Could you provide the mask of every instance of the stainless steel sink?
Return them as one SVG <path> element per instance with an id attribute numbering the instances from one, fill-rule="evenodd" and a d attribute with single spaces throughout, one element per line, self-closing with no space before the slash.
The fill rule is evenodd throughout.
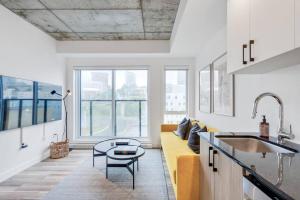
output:
<path id="1" fill-rule="evenodd" d="M 297 150 L 294 151 L 287 149 L 283 147 L 278 146 L 274 144 L 269 143 L 256 138 L 235 137 L 223 137 L 225 136 L 219 137 L 217 136 L 218 139 L 223 142 L 229 145 L 238 150 L 242 151 L 247 152 L 270 153 L 295 153 L 296 151 Z"/>

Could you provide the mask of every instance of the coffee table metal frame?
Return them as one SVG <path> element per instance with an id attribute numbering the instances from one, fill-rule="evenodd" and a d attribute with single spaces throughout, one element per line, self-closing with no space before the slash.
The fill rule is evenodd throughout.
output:
<path id="1" fill-rule="evenodd" d="M 130 173 L 133 177 L 133 190 L 135 187 L 135 161 L 137 164 L 137 170 L 139 170 L 138 158 L 144 155 L 145 153 L 144 149 L 140 147 L 141 143 L 136 139 L 130 138 L 110 138 L 112 139 L 107 139 L 100 142 L 93 146 L 93 168 L 95 164 L 95 157 L 99 157 L 106 156 L 106 178 L 108 178 L 108 167 L 123 167 L 127 168 Z M 115 144 L 115 142 L 120 139 L 127 139 L 132 141 L 127 145 L 122 145 L 125 146 L 138 146 L 140 152 L 143 151 L 141 154 L 132 155 L 130 158 L 122 158 L 122 155 L 111 156 L 107 156 L 107 152 L 117 147 Z M 128 160 L 128 162 L 124 163 L 108 163 L 108 158 L 115 160 Z M 102 149 L 97 148 L 97 146 L 105 143 L 105 142 L 110 144 L 114 141 L 114 146 L 112 146 L 107 144 L 105 145 L 107 146 Z M 130 165 L 133 165 L 131 170 Z M 130 155 L 125 155 L 128 156 Z"/>
<path id="2" fill-rule="evenodd" d="M 114 149 L 117 147 L 115 147 L 106 152 L 108 153 L 106 156 L 106 179 L 108 179 L 108 168 L 111 167 L 121 167 L 125 168 L 129 171 L 133 178 L 133 181 L 132 188 L 135 189 L 135 161 L 137 164 L 137 170 L 139 169 L 138 164 L 138 158 L 144 155 L 145 154 L 145 150 L 141 147 L 138 147 L 137 153 L 133 155 L 115 155 L 114 153 Z M 109 164 L 108 159 L 110 159 L 122 161 L 127 161 L 129 162 L 121 163 L 110 163 Z M 129 146 L 135 146 L 133 145 L 126 145 Z M 132 168 L 129 166 L 132 165 Z"/>

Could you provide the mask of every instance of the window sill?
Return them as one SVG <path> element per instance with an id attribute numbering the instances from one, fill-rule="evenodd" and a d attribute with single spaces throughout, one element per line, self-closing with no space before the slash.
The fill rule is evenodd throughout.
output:
<path id="1" fill-rule="evenodd" d="M 70 141 L 70 148 L 79 149 L 92 149 L 93 146 L 99 142 L 106 139 L 110 139 L 112 137 L 104 137 L 88 138 L 90 137 L 84 138 L 78 138 L 74 140 Z M 142 147 L 148 148 L 152 148 L 152 143 L 150 139 L 151 138 L 145 137 L 143 138 L 132 138 L 139 140 L 141 143 Z"/>

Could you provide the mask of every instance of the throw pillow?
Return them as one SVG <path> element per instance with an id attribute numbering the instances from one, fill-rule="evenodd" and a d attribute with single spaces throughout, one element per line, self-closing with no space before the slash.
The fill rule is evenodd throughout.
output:
<path id="1" fill-rule="evenodd" d="M 190 131 L 188 141 L 188 145 L 195 153 L 199 154 L 200 150 L 200 135 L 199 137 L 198 132 L 207 132 L 207 128 L 205 125 L 205 127 L 201 129 L 199 125 L 198 124 L 194 124 Z"/>
<path id="2" fill-rule="evenodd" d="M 177 127 L 177 130 L 172 132 L 177 136 L 179 136 L 178 132 L 178 128 L 180 124 L 182 124 L 188 120 L 186 118 L 182 118 L 184 119 L 180 122 L 179 123 Z"/>
<path id="3" fill-rule="evenodd" d="M 186 134 L 184 140 L 188 140 L 190 132 L 190 131 L 195 123 L 195 122 L 190 119 L 189 118 L 190 123 L 189 121 L 189 125 L 186 131 Z"/>
<path id="4" fill-rule="evenodd" d="M 177 133 L 177 134 L 181 139 L 185 140 L 183 139 L 186 139 L 187 132 L 189 129 L 190 124 L 190 120 L 189 120 L 185 118 L 178 124 Z"/>

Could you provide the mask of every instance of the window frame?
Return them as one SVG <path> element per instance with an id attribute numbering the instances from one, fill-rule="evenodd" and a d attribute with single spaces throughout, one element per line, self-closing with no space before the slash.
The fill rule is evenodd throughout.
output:
<path id="1" fill-rule="evenodd" d="M 150 119 L 149 106 L 149 66 L 114 66 L 110 67 L 109 65 L 104 67 L 74 67 L 73 69 L 74 85 L 74 89 L 75 93 L 74 97 L 75 119 L 74 117 L 75 123 L 74 122 L 75 133 L 75 137 L 78 139 L 90 138 L 91 139 L 104 138 L 108 138 L 112 137 L 119 138 L 123 136 L 117 136 L 116 117 L 116 105 L 117 101 L 119 101 L 116 97 L 115 92 L 115 88 L 116 80 L 115 82 L 116 71 L 121 70 L 125 71 L 128 70 L 132 70 L 136 71 L 139 70 L 143 70 L 147 72 L 147 94 L 146 99 L 140 101 L 146 102 L 147 108 L 147 136 L 142 136 L 142 133 L 140 132 L 138 137 L 134 136 L 132 138 L 149 138 L 149 123 Z M 110 101 L 112 104 L 112 131 L 111 135 L 107 136 L 96 136 L 92 135 L 88 136 L 81 136 L 81 99 L 81 71 L 112 71 L 112 100 L 106 100 L 107 102 Z M 138 129 L 141 130 L 142 128 Z"/>
<path id="2" fill-rule="evenodd" d="M 185 65 L 181 65 L 183 66 L 165 66 L 164 71 L 163 82 L 164 86 L 163 91 L 163 123 L 166 123 L 165 119 L 165 115 L 185 115 L 187 116 L 189 112 L 189 79 L 188 81 L 189 75 L 189 66 Z M 167 84 L 166 79 L 167 71 L 185 71 L 186 73 L 186 81 L 185 79 L 186 85 L 186 100 L 185 111 L 167 111 L 166 107 L 166 101 L 167 97 L 166 88 Z"/>

